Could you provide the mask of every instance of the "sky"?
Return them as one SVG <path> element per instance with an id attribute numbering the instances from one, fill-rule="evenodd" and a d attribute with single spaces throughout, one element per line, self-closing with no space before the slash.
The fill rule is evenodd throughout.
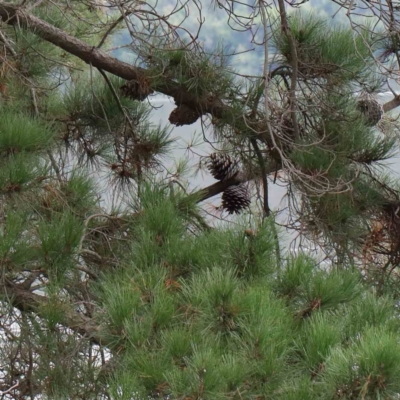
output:
<path id="1" fill-rule="evenodd" d="M 255 19 L 252 31 L 239 31 L 238 25 L 232 24 L 237 30 L 231 29 L 228 25 L 228 16 L 224 10 L 213 6 L 212 2 L 202 1 L 202 15 L 204 22 L 199 38 L 206 48 L 212 48 L 222 43 L 242 54 L 235 56 L 232 66 L 237 73 L 251 75 L 259 74 L 262 70 L 263 62 L 263 46 L 255 44 L 256 40 L 261 38 L 261 21 L 259 17 Z M 343 10 L 331 0 L 310 0 L 301 5 L 301 11 L 305 13 L 312 12 L 333 23 L 349 24 L 348 18 Z M 173 158 L 185 157 L 185 149 L 193 136 L 202 132 L 200 122 L 187 126 L 174 128 L 171 135 L 178 138 L 177 145 L 173 154 Z M 152 122 L 163 125 L 168 124 L 168 116 L 175 107 L 173 102 L 164 96 L 156 96 L 151 99 L 152 104 L 157 107 L 152 114 Z M 270 184 L 270 196 L 269 200 L 271 208 L 276 211 L 283 208 L 285 204 L 284 200 L 285 190 L 282 186 Z M 190 181 L 190 189 L 199 188 L 207 186 L 215 181 L 209 174 L 203 173 L 192 177 Z M 192 12 L 182 26 L 195 33 L 198 24 L 198 14 Z M 394 175 L 400 176 L 400 158 L 398 155 L 386 162 Z M 130 43 L 130 39 L 128 30 L 123 30 L 115 36 L 115 43 L 119 46 Z M 161 0 L 158 4 L 158 10 L 165 15 L 172 11 L 174 2 Z M 120 59 L 128 62 L 132 62 L 132 53 L 121 47 L 115 54 Z M 203 204 L 205 210 L 213 210 L 212 204 L 217 207 L 220 203 L 220 197 L 216 196 Z M 208 155 L 212 150 L 207 144 L 195 148 L 202 155 Z M 383 103 L 391 98 L 390 93 L 378 96 L 378 100 Z M 242 15 L 250 16 L 248 7 L 244 5 L 240 7 Z M 191 163 L 195 167 L 200 159 L 192 156 Z M 180 20 L 177 16 L 170 21 L 178 24 Z M 248 4 L 245 0 L 240 4 Z M 293 12 L 294 8 L 288 11 Z"/>

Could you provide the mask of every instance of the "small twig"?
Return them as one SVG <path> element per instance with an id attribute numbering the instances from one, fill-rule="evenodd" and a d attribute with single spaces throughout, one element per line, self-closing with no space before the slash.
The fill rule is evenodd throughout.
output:
<path id="1" fill-rule="evenodd" d="M 121 111 L 124 115 L 132 131 L 133 136 L 135 134 L 135 130 L 132 123 L 131 119 L 130 119 L 121 103 L 117 93 L 116 93 L 115 89 L 110 81 L 108 77 L 102 69 L 98 68 L 98 70 L 100 73 L 104 78 L 111 91 L 116 102 Z"/>
<path id="2" fill-rule="evenodd" d="M 97 253 L 93 251 L 87 249 L 83 249 L 79 252 L 82 254 L 87 254 L 93 256 L 99 260 L 100 261 L 102 261 L 103 260 L 101 256 Z"/>
<path id="3" fill-rule="evenodd" d="M 53 156 L 50 150 L 46 150 L 49 157 L 52 167 L 53 168 L 60 183 L 64 182 L 63 181 L 59 168 L 56 161 Z M 36 117 L 40 116 L 37 100 L 35 88 L 31 88 L 32 99 Z"/>
<path id="4" fill-rule="evenodd" d="M 78 265 L 77 268 L 78 270 L 83 272 L 90 276 L 94 280 L 99 280 L 99 274 L 98 276 L 95 272 L 88 268 L 82 265 Z"/>
<path id="5" fill-rule="evenodd" d="M 253 147 L 256 153 L 261 170 L 261 177 L 263 185 L 263 198 L 264 196 L 263 203 L 264 217 L 269 217 L 271 213 L 270 214 L 270 209 L 268 199 L 268 187 L 267 174 L 265 164 L 259 147 L 257 143 L 256 139 L 252 138 L 250 140 Z"/>
<path id="6" fill-rule="evenodd" d="M 290 99 L 290 109 L 294 132 L 295 139 L 297 140 L 299 136 L 299 130 L 296 113 L 297 109 L 296 89 L 298 76 L 298 59 L 296 45 L 295 41 L 288 23 L 284 0 L 278 0 L 280 12 L 281 20 L 281 25 L 283 33 L 285 34 L 288 40 L 289 44 L 291 59 L 291 65 L 292 69 L 291 76 Z M 265 12 L 264 8 L 261 9 Z"/>
<path id="7" fill-rule="evenodd" d="M 123 15 L 122 15 L 115 21 L 111 25 L 108 30 L 107 30 L 97 46 L 98 50 L 105 42 L 105 41 L 110 34 L 117 25 L 124 20 L 124 15 L 127 16 L 128 16 L 132 13 L 128 11 Z"/>
<path id="8" fill-rule="evenodd" d="M 20 381 L 18 380 L 16 384 L 12 386 L 8 389 L 5 391 L 0 391 L 0 395 L 4 395 L 10 392 L 16 388 L 20 385 Z"/>
<path id="9" fill-rule="evenodd" d="M 86 233 L 87 228 L 90 221 L 95 218 L 102 218 L 113 219 L 114 217 L 107 214 L 103 214 L 99 213 L 100 214 L 94 214 L 88 217 L 84 222 L 84 230 L 82 234 L 81 239 L 78 246 L 78 253 L 81 253 L 83 248 L 83 243 L 85 239 Z"/>
<path id="10" fill-rule="evenodd" d="M 9 50 L 12 55 L 16 57 L 17 55 L 16 51 L 14 49 L 11 45 L 9 41 L 5 36 L 1 30 L 0 31 L 0 38 L 3 43 L 4 43 L 5 47 Z"/>

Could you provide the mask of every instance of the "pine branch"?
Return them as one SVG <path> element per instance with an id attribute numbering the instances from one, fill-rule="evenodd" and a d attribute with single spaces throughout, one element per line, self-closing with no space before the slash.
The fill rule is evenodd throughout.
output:
<path id="1" fill-rule="evenodd" d="M 47 298 L 31 292 L 25 288 L 24 284 L 17 284 L 7 281 L 5 284 L 1 285 L 0 292 L 0 296 L 4 298 L 4 300 L 10 302 L 11 305 L 22 312 L 31 312 L 38 313 L 38 309 L 44 304 L 48 302 Z M 99 330 L 98 326 L 94 324 L 90 318 L 72 311 L 67 311 L 65 317 L 65 326 L 72 330 L 74 332 L 89 338 L 94 343 L 100 345 L 107 345 L 99 335 Z"/>
<path id="2" fill-rule="evenodd" d="M 191 195 L 199 199 L 196 201 L 200 202 L 212 197 L 222 192 L 229 187 L 233 185 L 237 185 L 241 183 L 245 182 L 249 180 L 247 175 L 240 173 L 233 177 L 223 181 L 219 181 L 205 188 L 199 190 Z"/>
<path id="3" fill-rule="evenodd" d="M 88 64 L 113 74 L 127 80 L 133 80 L 138 81 L 146 75 L 151 79 L 151 75 L 145 69 L 128 64 L 113 57 L 100 50 L 94 46 L 90 46 L 82 41 L 58 28 L 26 12 L 20 7 L 12 6 L 4 3 L 0 3 L 0 16 L 4 22 L 9 25 L 23 28 L 29 31 L 80 59 Z M 215 99 L 198 99 L 189 91 L 180 85 L 169 79 L 165 79 L 164 82 L 154 85 L 153 89 L 161 93 L 174 98 L 177 104 L 184 103 L 191 107 L 202 111 L 203 114 L 210 113 L 216 117 L 222 117 L 223 111 L 229 109 L 223 103 Z"/>
<path id="4" fill-rule="evenodd" d="M 385 113 L 390 111 L 400 106 L 400 95 L 398 95 L 394 97 L 394 98 L 383 105 L 383 109 Z"/>
<path id="5" fill-rule="evenodd" d="M 0 16 L 5 23 L 12 26 L 16 26 L 24 28 L 45 40 L 59 47 L 90 65 L 104 70 L 122 78 L 128 80 L 137 80 L 144 76 L 149 75 L 148 71 L 143 68 L 133 66 L 117 59 L 103 52 L 94 46 L 91 46 L 58 28 L 24 11 L 23 8 L 0 2 Z M 207 98 L 197 98 L 193 93 L 186 89 L 181 85 L 169 79 L 165 78 L 163 82 L 155 84 L 153 89 L 158 92 L 173 97 L 177 104 L 184 103 L 199 111 L 200 109 L 203 114 L 209 113 L 214 117 L 219 118 L 227 113 L 232 116 L 233 110 L 218 99 L 206 97 Z M 397 97 L 383 105 L 385 112 L 400 106 L 400 99 Z"/>
<path id="6" fill-rule="evenodd" d="M 235 185 L 249 181 L 257 178 L 259 175 L 250 175 L 241 171 L 236 175 L 230 178 L 225 180 L 219 181 L 205 188 L 199 190 L 190 195 L 197 198 L 197 202 L 200 202 L 217 195 L 217 194 L 221 193 L 229 187 Z M 264 169 L 265 175 L 266 176 L 272 173 L 274 173 L 281 168 L 281 164 L 271 163 L 270 165 L 266 165 Z"/>
<path id="7" fill-rule="evenodd" d="M 151 74 L 145 69 L 128 64 L 113 57 L 103 52 L 94 46 L 90 46 L 77 38 L 28 13 L 21 8 L 4 3 L 0 3 L 0 16 L 4 22 L 10 25 L 24 28 L 45 40 L 59 47 L 94 67 L 101 69 L 127 80 L 139 81 L 144 77 L 152 79 Z M 199 112 L 199 115 L 211 114 L 214 118 L 222 119 L 226 116 L 231 120 L 236 120 L 232 116 L 238 113 L 214 96 L 198 97 L 183 86 L 165 77 L 161 82 L 151 83 L 151 88 L 155 91 L 174 98 L 176 105 L 184 104 Z M 243 180 L 231 182 L 228 180 L 224 182 L 219 182 L 201 190 L 200 201 L 211 197 L 221 192 L 231 185 L 243 182 Z M 396 97 L 382 106 L 386 112 L 400 106 L 400 99 Z M 261 127 L 253 126 L 258 131 Z M 266 137 L 263 141 L 269 141 Z M 281 163 L 281 159 L 276 162 Z"/>
<path id="8" fill-rule="evenodd" d="M 290 110 L 292 122 L 293 124 L 294 134 L 296 141 L 299 137 L 299 128 L 296 115 L 297 111 L 298 111 L 296 95 L 298 75 L 298 60 L 296 44 L 294 39 L 288 22 L 285 4 L 283 0 L 278 0 L 279 7 L 281 20 L 281 27 L 282 31 L 286 36 L 288 40 L 290 51 L 291 65 L 292 69 L 290 79 L 291 77 L 290 96 Z"/>
<path id="9" fill-rule="evenodd" d="M 254 138 L 250 138 L 251 142 L 254 149 L 256 153 L 261 170 L 262 174 L 263 194 L 263 206 L 265 217 L 269 217 L 271 213 L 270 206 L 269 208 L 268 191 L 268 187 L 267 174 L 265 166 L 265 163 L 258 145 L 256 140 Z"/>

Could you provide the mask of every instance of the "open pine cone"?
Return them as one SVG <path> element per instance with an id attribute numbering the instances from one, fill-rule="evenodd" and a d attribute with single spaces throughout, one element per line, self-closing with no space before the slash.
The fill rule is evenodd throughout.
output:
<path id="1" fill-rule="evenodd" d="M 218 180 L 223 180 L 228 179 L 234 176 L 239 172 L 239 168 L 237 160 L 233 159 L 229 155 L 218 153 L 213 153 L 209 156 L 209 160 L 207 162 L 207 167 L 213 177 Z"/>
<path id="2" fill-rule="evenodd" d="M 221 198 L 222 200 L 222 207 L 230 214 L 234 213 L 239 214 L 244 209 L 249 207 L 251 202 L 247 186 L 246 184 L 242 184 L 235 186 L 231 186 L 224 191 Z"/>

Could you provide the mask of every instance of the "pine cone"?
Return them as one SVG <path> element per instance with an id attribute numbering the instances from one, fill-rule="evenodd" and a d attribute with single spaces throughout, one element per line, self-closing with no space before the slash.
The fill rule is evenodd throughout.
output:
<path id="1" fill-rule="evenodd" d="M 371 98 L 366 98 L 368 99 L 363 99 L 358 101 L 358 108 L 364 116 L 366 120 L 368 126 L 374 126 L 382 119 L 384 112 L 382 107 L 375 99 Z"/>
<path id="2" fill-rule="evenodd" d="M 246 184 L 242 184 L 235 186 L 231 186 L 224 191 L 222 195 L 222 207 L 230 214 L 234 213 L 239 214 L 241 211 L 249 206 L 251 202 Z"/>
<path id="3" fill-rule="evenodd" d="M 120 88 L 122 96 L 130 98 L 133 100 L 143 101 L 151 94 L 154 92 L 150 87 L 149 82 L 143 78 L 142 82 L 138 82 L 134 80 L 129 81 Z"/>
<path id="4" fill-rule="evenodd" d="M 178 126 L 188 125 L 192 124 L 197 121 L 198 117 L 199 119 L 200 114 L 188 106 L 184 104 L 181 104 L 181 105 L 174 109 L 171 113 L 169 117 L 169 120 L 171 124 Z"/>
<path id="5" fill-rule="evenodd" d="M 237 160 L 232 159 L 229 155 L 218 153 L 212 153 L 209 158 L 207 163 L 207 167 L 210 172 L 215 179 L 219 180 L 223 180 L 228 179 L 236 175 L 239 171 L 238 163 Z"/>

